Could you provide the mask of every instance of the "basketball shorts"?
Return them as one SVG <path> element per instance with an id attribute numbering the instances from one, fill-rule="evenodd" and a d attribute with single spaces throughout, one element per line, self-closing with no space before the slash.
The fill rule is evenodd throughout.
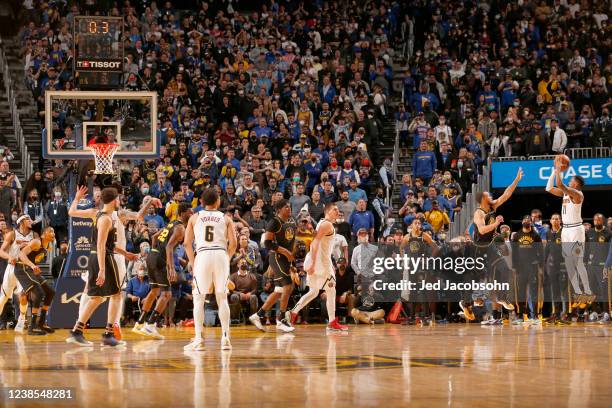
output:
<path id="1" fill-rule="evenodd" d="M 113 256 L 114 256 L 115 262 L 118 269 L 120 286 L 123 290 L 127 285 L 127 269 L 126 265 L 125 258 L 123 255 L 115 253 Z"/>
<path id="2" fill-rule="evenodd" d="M 15 267 L 15 276 L 17 280 L 23 289 L 23 293 L 28 293 L 34 286 L 38 284 L 42 285 L 47 281 L 41 274 L 37 275 L 28 267 L 21 263 L 18 263 Z"/>
<path id="3" fill-rule="evenodd" d="M 151 287 L 157 287 L 163 290 L 170 290 L 170 284 L 167 271 L 166 262 L 163 258 L 161 253 L 156 250 L 151 250 L 147 256 L 146 260 L 147 270 Z"/>
<path id="4" fill-rule="evenodd" d="M 17 290 L 18 293 L 22 291 L 22 286 L 15 276 L 15 265 L 9 263 L 6 267 L 3 277 L 2 286 L 2 293 L 8 298 L 12 297 L 13 293 Z"/>
<path id="5" fill-rule="evenodd" d="M 572 257 L 581 258 L 584 256 L 585 238 L 585 230 L 583 225 L 579 225 L 574 227 L 564 227 L 561 232 L 561 237 L 562 253 L 564 257 Z"/>
<path id="6" fill-rule="evenodd" d="M 333 265 L 330 260 L 329 264 L 327 265 L 319 259 L 316 261 L 314 261 L 314 273 L 311 275 L 307 275 L 306 284 L 311 288 L 316 288 L 320 290 L 324 290 L 326 286 L 330 283 L 335 284 L 335 271 Z M 311 256 L 312 252 L 309 252 L 305 258 L 304 267 L 305 270 L 310 268 L 313 262 Z"/>
<path id="7" fill-rule="evenodd" d="M 228 294 L 227 284 L 229 279 L 229 267 L 230 261 L 226 251 L 219 249 L 200 249 L 196 255 L 193 271 L 194 283 L 192 288 L 193 294 L 200 294 L 205 295 L 211 293 L 215 293 Z"/>
<path id="8" fill-rule="evenodd" d="M 96 251 L 92 251 L 89 256 L 88 277 L 88 296 L 93 297 L 107 297 L 115 295 L 121 291 L 120 284 L 119 273 L 113 255 L 109 253 L 106 254 L 104 259 L 105 265 L 105 280 L 101 287 L 95 283 L 98 277 L 99 267 Z"/>
<path id="9" fill-rule="evenodd" d="M 326 290 L 327 287 L 331 287 L 335 286 L 335 276 L 328 274 L 323 276 L 316 274 L 307 275 L 306 283 L 308 287 L 313 288 L 320 290 Z"/>
<path id="10" fill-rule="evenodd" d="M 290 271 L 291 265 L 290 261 L 284 256 L 275 252 L 270 254 L 269 264 L 274 274 L 274 282 L 276 287 L 281 287 L 293 284 L 291 277 Z"/>

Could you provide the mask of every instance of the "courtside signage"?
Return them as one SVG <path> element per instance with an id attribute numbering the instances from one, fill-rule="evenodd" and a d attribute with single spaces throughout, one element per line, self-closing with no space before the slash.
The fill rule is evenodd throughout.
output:
<path id="1" fill-rule="evenodd" d="M 505 188 L 512 183 L 519 167 L 523 169 L 524 175 L 517 187 L 540 187 L 544 188 L 550 175 L 553 170 L 553 160 L 521 160 L 519 161 L 508 161 L 492 162 L 491 167 L 491 172 L 492 188 Z M 612 185 L 612 158 L 591 158 L 589 159 L 572 159 L 569 169 L 563 174 L 564 180 L 568 180 L 575 175 L 579 175 L 583 177 L 587 186 Z"/>

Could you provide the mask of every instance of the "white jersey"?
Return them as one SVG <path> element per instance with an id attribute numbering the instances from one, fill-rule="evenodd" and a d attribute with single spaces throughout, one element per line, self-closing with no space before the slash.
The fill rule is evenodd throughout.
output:
<path id="1" fill-rule="evenodd" d="M 124 224 L 121 221 L 118 215 L 118 211 L 112 211 L 111 218 L 113 222 L 114 226 L 116 230 L 116 245 L 122 249 L 126 249 L 127 242 Z"/>
<path id="2" fill-rule="evenodd" d="M 574 203 L 569 195 L 564 195 L 562 203 L 562 213 L 561 215 L 564 229 L 567 228 L 582 225 L 583 221 L 581 215 L 581 211 L 582 203 Z"/>
<path id="3" fill-rule="evenodd" d="M 334 245 L 335 229 L 333 233 L 324 236 L 319 239 L 319 243 L 317 255 L 317 259 L 315 261 L 315 270 L 313 274 L 325 276 L 330 274 L 334 275 L 334 269 L 332 261 L 332 253 Z M 316 230 L 318 231 L 322 224 L 329 221 L 322 219 L 317 225 Z"/>
<path id="4" fill-rule="evenodd" d="M 227 243 L 228 239 L 227 234 L 227 224 L 225 218 L 224 213 L 214 210 L 207 210 L 205 209 L 198 212 L 197 219 L 194 224 L 194 231 L 196 251 L 216 249 L 227 250 Z"/>
<path id="5" fill-rule="evenodd" d="M 26 235 L 21 234 L 19 230 L 15 228 L 15 236 L 12 244 L 9 250 L 9 255 L 16 258 L 21 250 L 19 243 L 22 242 L 31 242 L 34 238 L 34 234 L 32 230 Z"/>

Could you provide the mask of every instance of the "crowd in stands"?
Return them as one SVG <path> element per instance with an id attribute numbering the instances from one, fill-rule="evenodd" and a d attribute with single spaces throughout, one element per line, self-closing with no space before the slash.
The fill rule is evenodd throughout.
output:
<path id="1" fill-rule="evenodd" d="M 24 2 L 25 22 L 18 36 L 23 46 L 24 72 L 43 121 L 45 91 L 78 89 L 78 80 L 72 72 L 74 16 L 85 13 L 124 16 L 126 65 L 123 86 L 128 91 L 151 90 L 159 93 L 158 122 L 162 147 L 161 158 L 118 163 L 126 207 L 137 211 L 146 195 L 156 196 L 165 204 L 162 210 L 151 209 L 144 221 L 128 225 L 128 250 L 147 256 L 152 234 L 177 217 L 178 203 L 186 201 L 199 208 L 199 196 L 205 188 L 216 187 L 222 196 L 221 210 L 232 214 L 239 228 L 239 249 L 231 264 L 232 278 L 237 288 L 231 301 L 252 309 L 270 294 L 266 254 L 259 241 L 278 199 L 288 198 L 298 225 L 297 239 L 307 252 L 326 203 L 337 202 L 342 214 L 337 223 L 336 259 L 358 281 L 352 251 L 366 240 L 372 245 L 397 245 L 415 219 L 438 243 L 446 240 L 449 225 L 488 157 L 542 155 L 574 147 L 611 146 L 612 122 L 609 114 L 612 58 L 609 54 L 608 11 L 604 2 L 581 0 L 430 2 L 351 1 L 339 2 L 265 1 L 248 13 L 240 9 L 244 2 L 194 2 L 192 11 L 176 10 L 171 2 L 50 2 L 33 0 Z M 66 241 L 67 207 L 76 187 L 72 162 L 57 160 L 40 169 L 22 184 L 0 167 L 0 195 L 13 201 L 0 200 L 0 211 L 9 225 L 21 211 L 29 213 L 39 230 L 45 223 L 55 227 L 58 244 Z M 404 155 L 414 148 L 412 174 L 394 175 L 392 159 L 379 154 L 385 120 L 394 120 Z M 140 260 L 130 265 L 125 310 L 133 310 L 147 292 L 146 264 Z M 183 251 L 175 251 L 176 269 L 184 273 L 172 293 L 178 316 L 185 318 L 190 300 L 190 277 Z M 78 109 L 54 119 L 53 138 L 69 139 L 74 126 L 69 116 L 92 114 Z M 394 107 L 391 100 L 401 94 L 392 88 L 397 65 L 406 66 L 400 103 Z M 393 189 L 400 194 L 399 218 L 394 217 L 388 196 Z M 393 187 L 396 176 L 402 180 Z"/>

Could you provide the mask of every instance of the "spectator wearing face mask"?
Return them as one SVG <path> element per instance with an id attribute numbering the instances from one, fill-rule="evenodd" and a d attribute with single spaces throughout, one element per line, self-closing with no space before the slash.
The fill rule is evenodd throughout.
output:
<path id="1" fill-rule="evenodd" d="M 135 311 L 140 309 L 140 304 L 150 291 L 149 279 L 146 272 L 146 266 L 142 263 L 138 268 L 135 276 L 130 279 L 125 290 L 124 311 L 124 319 L 128 321 L 123 323 L 124 324 L 131 322 L 133 316 Z"/>
<path id="2" fill-rule="evenodd" d="M 238 306 L 237 312 L 242 307 L 247 307 L 249 311 L 245 311 L 249 316 L 258 311 L 258 299 L 257 295 L 258 281 L 256 276 L 249 270 L 249 266 L 245 260 L 240 260 L 239 262 L 237 271 L 232 274 L 229 279 L 234 283 L 235 287 L 231 292 L 229 301 L 231 310 L 235 310 Z M 232 316 L 237 319 L 237 313 Z"/>
<path id="3" fill-rule="evenodd" d="M 450 171 L 445 171 L 443 175 L 442 182 L 436 186 L 442 196 L 448 199 L 451 195 L 451 190 L 455 190 L 461 196 L 463 193 L 461 186 L 457 182 L 453 180 L 452 175 Z"/>
<path id="4" fill-rule="evenodd" d="M 143 241 L 138 244 L 138 254 L 139 258 L 137 260 L 128 262 L 127 273 L 129 277 L 135 276 L 136 272 L 141 265 L 145 265 L 145 272 L 146 270 L 146 259 L 147 255 L 150 251 L 150 243 L 147 241 Z"/>
<path id="5" fill-rule="evenodd" d="M 63 199 L 61 190 L 55 189 L 53 193 L 53 198 L 47 205 L 47 209 L 46 214 L 49 221 L 49 225 L 54 228 L 56 240 L 57 244 L 67 238 L 67 229 L 69 218 L 67 205 Z"/>
<path id="6" fill-rule="evenodd" d="M 377 256 L 378 250 L 378 246 L 369 243 L 369 234 L 367 228 L 360 228 L 357 232 L 357 241 L 358 245 L 353 249 L 351 260 L 351 266 L 356 276 L 356 282 L 367 288 L 374 278 L 374 260 Z"/>

